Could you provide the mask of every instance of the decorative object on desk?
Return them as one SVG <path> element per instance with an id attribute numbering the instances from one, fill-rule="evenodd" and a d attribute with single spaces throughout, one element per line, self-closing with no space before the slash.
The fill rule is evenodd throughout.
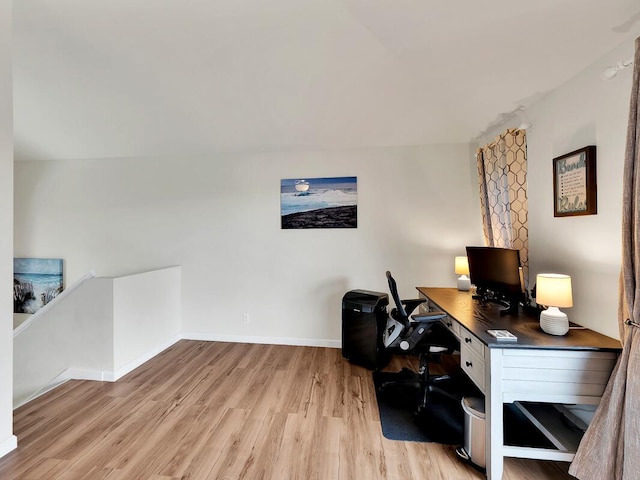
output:
<path id="1" fill-rule="evenodd" d="M 569 330 L 569 323 L 567 315 L 557 307 L 573 307 L 572 294 L 571 277 L 567 275 L 546 273 L 544 274 L 538 274 L 536 280 L 536 304 L 549 307 L 540 313 L 540 326 L 544 332 L 554 335 L 565 335 Z"/>
<path id="2" fill-rule="evenodd" d="M 457 286 L 458 290 L 462 291 L 466 291 L 470 290 L 471 282 L 468 276 L 469 272 L 469 267 L 468 260 L 467 256 L 455 256 L 455 273 L 460 276 L 457 281 Z"/>
<path id="3" fill-rule="evenodd" d="M 596 163 L 596 146 L 588 146 L 553 159 L 554 216 L 558 217 L 597 214 Z"/>
<path id="4" fill-rule="evenodd" d="M 357 228 L 357 177 L 332 177 L 328 178 L 294 179 L 281 179 L 281 229 L 332 228 Z"/>

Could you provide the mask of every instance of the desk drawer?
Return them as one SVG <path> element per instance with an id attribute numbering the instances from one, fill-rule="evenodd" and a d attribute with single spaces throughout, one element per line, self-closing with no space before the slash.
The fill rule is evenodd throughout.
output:
<path id="1" fill-rule="evenodd" d="M 440 321 L 459 339 L 461 338 L 461 329 L 464 329 L 458 322 L 454 320 L 448 315 Z M 430 311 L 440 311 L 441 309 L 422 294 L 420 294 L 420 298 L 424 298 L 428 301 L 419 305 L 419 312 L 424 314 Z"/>
<path id="2" fill-rule="evenodd" d="M 443 318 L 442 321 L 453 334 L 460 340 L 461 338 L 461 331 L 463 328 L 458 322 L 453 320 L 447 314 L 447 317 Z"/>
<path id="3" fill-rule="evenodd" d="M 461 351 L 466 348 L 471 351 L 477 356 L 482 359 L 486 358 L 485 357 L 484 353 L 485 349 L 484 346 L 480 340 L 472 334 L 466 329 L 460 325 L 460 337 Z M 452 322 L 455 324 L 458 322 Z"/>
<path id="4" fill-rule="evenodd" d="M 482 392 L 485 393 L 485 363 L 483 359 L 477 355 L 474 351 L 462 344 L 461 345 L 461 366 L 463 370 Z"/>

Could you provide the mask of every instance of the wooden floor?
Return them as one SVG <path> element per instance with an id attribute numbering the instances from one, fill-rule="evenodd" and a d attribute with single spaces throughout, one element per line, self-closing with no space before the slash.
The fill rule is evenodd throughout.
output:
<path id="1" fill-rule="evenodd" d="M 117 382 L 70 381 L 15 411 L 15 431 L 20 447 L 0 460 L 0 480 L 26 479 L 95 480 L 177 479 L 340 479 L 347 480 L 408 479 L 451 480 L 480 479 L 485 477 L 457 459 L 453 446 L 387 440 L 382 436 L 371 373 L 344 360 L 339 349 L 181 341 Z M 506 459 L 504 479 L 569 479 L 566 463 Z M 402 360 L 397 359 L 392 367 L 399 367 Z"/>

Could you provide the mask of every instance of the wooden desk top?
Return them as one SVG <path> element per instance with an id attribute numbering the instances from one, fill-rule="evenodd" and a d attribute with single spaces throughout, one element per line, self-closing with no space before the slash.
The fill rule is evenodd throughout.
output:
<path id="1" fill-rule="evenodd" d="M 521 311 L 517 314 L 500 315 L 501 306 L 493 304 L 480 305 L 477 300 L 473 300 L 470 292 L 460 291 L 454 288 L 417 287 L 418 291 L 466 328 L 490 348 L 521 348 L 621 351 L 620 341 L 585 328 L 581 329 L 571 329 L 566 336 L 556 336 L 545 333 L 540 327 L 538 314 Z M 495 338 L 487 333 L 487 329 L 507 329 L 519 338 L 517 342 L 497 342 Z"/>

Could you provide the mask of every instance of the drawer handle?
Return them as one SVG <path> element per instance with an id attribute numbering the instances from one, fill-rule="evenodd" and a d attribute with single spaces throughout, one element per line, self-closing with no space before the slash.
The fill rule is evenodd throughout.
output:
<path id="1" fill-rule="evenodd" d="M 472 339 L 468 337 L 465 337 L 465 342 L 467 343 L 471 343 L 472 341 Z"/>
<path id="2" fill-rule="evenodd" d="M 452 323 L 450 322 L 448 322 L 446 323 L 447 327 L 452 327 Z"/>
<path id="3" fill-rule="evenodd" d="M 467 367 L 472 367 L 472 362 L 467 361 L 465 362 Z"/>

